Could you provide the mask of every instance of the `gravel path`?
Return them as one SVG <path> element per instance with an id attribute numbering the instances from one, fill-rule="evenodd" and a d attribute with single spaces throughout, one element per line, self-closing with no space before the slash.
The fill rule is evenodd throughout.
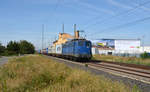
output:
<path id="1" fill-rule="evenodd" d="M 8 59 L 11 57 L 1 57 L 0 60 L 0 66 L 8 62 Z"/>
<path id="2" fill-rule="evenodd" d="M 45 56 L 47 57 L 58 62 L 64 63 L 70 67 L 77 68 L 84 70 L 89 71 L 94 74 L 99 75 L 101 75 L 114 81 L 117 81 L 122 82 L 127 85 L 131 87 L 135 86 L 135 85 L 139 88 L 140 88 L 142 92 L 150 92 L 150 84 L 144 83 L 140 81 L 131 79 L 124 77 L 113 75 L 109 73 L 95 69 L 89 67 L 85 67 L 85 66 L 69 62 L 65 62 L 68 61 L 68 60 L 61 59 L 49 56 Z"/>
<path id="3" fill-rule="evenodd" d="M 0 57 L 0 66 L 8 62 L 9 59 L 19 57 L 27 56 L 28 55 L 23 55 L 21 56 L 13 56 L 5 57 L 7 56 Z"/>

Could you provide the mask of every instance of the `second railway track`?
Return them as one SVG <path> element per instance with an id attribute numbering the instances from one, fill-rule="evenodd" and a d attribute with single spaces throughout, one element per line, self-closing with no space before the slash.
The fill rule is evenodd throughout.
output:
<path id="1" fill-rule="evenodd" d="M 130 74 L 131 74 L 143 77 L 148 78 L 150 78 L 150 72 L 146 71 L 148 72 L 143 71 L 140 71 L 133 68 L 132 70 L 131 68 L 129 69 L 126 67 L 120 67 L 109 65 L 102 64 L 98 64 L 88 63 L 90 65 L 95 66 L 101 68 L 102 67 L 103 68 L 112 70 L 125 73 Z"/>
<path id="2" fill-rule="evenodd" d="M 139 80 L 143 82 L 150 83 L 150 67 L 145 66 L 135 65 L 135 66 L 134 68 L 134 64 L 128 64 L 130 65 L 126 64 L 125 65 L 121 64 L 121 65 L 117 63 L 115 64 L 114 62 L 110 63 L 112 62 L 107 62 L 108 61 L 104 62 L 96 62 L 98 63 L 90 62 L 85 63 L 88 64 L 90 66 L 94 67 L 98 69 L 101 69 L 107 72 L 111 72 L 111 73 L 126 77 Z"/>

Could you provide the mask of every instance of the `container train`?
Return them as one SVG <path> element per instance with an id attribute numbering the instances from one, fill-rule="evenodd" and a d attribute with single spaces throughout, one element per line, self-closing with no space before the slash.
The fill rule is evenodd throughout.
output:
<path id="1" fill-rule="evenodd" d="M 92 54 L 91 50 L 92 46 L 91 41 L 84 39 L 73 39 L 71 40 L 66 42 L 66 43 L 54 46 L 50 46 L 49 48 L 45 50 L 44 54 L 48 54 L 47 55 L 59 57 L 73 60 L 78 60 L 76 61 L 81 60 L 90 60 L 92 56 Z"/>

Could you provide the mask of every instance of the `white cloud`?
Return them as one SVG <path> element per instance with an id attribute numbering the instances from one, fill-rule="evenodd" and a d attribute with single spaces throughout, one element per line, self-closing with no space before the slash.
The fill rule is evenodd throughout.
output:
<path id="1" fill-rule="evenodd" d="M 115 6 L 127 9 L 131 9 L 137 6 L 139 6 L 139 4 L 132 3 L 133 7 L 123 4 L 120 3 L 114 0 L 107 0 L 110 4 Z M 141 6 L 140 8 L 146 11 L 150 11 L 150 9 L 144 6 Z"/>
<path id="2" fill-rule="evenodd" d="M 45 5 L 56 5 L 57 4 L 62 5 L 66 7 L 74 8 L 78 8 L 80 11 L 82 7 L 82 12 L 84 9 L 84 12 L 90 13 L 90 12 L 94 14 L 95 14 L 103 13 L 112 15 L 116 14 L 112 11 L 107 9 L 105 9 L 101 7 L 96 7 L 96 6 L 89 3 L 85 2 L 82 0 L 22 0 L 26 3 L 34 4 Z M 78 6 L 80 7 L 77 7 Z"/>
<path id="3" fill-rule="evenodd" d="M 150 11 L 150 8 L 144 7 L 146 6 L 141 6 L 140 8 L 146 11 Z M 139 4 L 134 4 L 135 6 L 139 6 Z"/>
<path id="4" fill-rule="evenodd" d="M 25 2 L 33 4 L 53 4 L 62 3 L 62 2 L 66 4 L 68 3 L 72 3 L 80 0 L 22 0 Z"/>
<path id="5" fill-rule="evenodd" d="M 35 4 L 55 4 L 60 0 L 22 0 L 26 3 Z"/>
<path id="6" fill-rule="evenodd" d="M 144 6 L 140 8 L 147 11 L 150 11 L 150 8 L 144 7 Z"/>
<path id="7" fill-rule="evenodd" d="M 102 12 L 108 14 L 114 15 L 115 13 L 113 11 L 106 9 L 97 7 L 91 4 L 84 2 L 82 1 L 84 0 L 24 0 L 25 3 L 29 3 L 30 2 L 32 4 L 46 4 L 53 5 L 59 3 L 59 4 L 63 4 L 64 6 L 68 6 L 77 8 L 76 5 L 76 4 L 81 6 L 78 8 L 83 8 L 88 9 L 85 11 L 89 12 L 91 10 L 93 12 L 98 12 L 96 13 Z"/>
<path id="8" fill-rule="evenodd" d="M 87 9 L 90 9 L 93 11 L 98 12 L 98 13 L 101 12 L 113 15 L 116 14 L 112 11 L 107 9 L 97 7 L 91 4 L 84 2 L 80 2 L 82 1 L 77 0 L 77 4 L 78 4 Z M 88 11 L 89 11 L 90 10 L 88 10 Z"/>
<path id="9" fill-rule="evenodd" d="M 133 7 L 123 4 L 116 2 L 118 1 L 112 0 L 107 0 L 110 4 L 115 6 L 127 9 L 132 9 Z"/>

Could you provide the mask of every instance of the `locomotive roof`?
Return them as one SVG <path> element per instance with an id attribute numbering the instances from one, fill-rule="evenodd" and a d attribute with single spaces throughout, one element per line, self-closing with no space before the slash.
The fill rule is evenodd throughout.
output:
<path id="1" fill-rule="evenodd" d="M 74 41 L 88 41 L 90 40 L 82 39 L 72 39 L 72 40 L 65 42 L 68 43 Z M 65 43 L 64 42 L 64 44 L 65 44 Z"/>
<path id="2" fill-rule="evenodd" d="M 64 45 L 74 41 L 88 41 L 90 40 L 82 39 L 73 39 L 69 41 L 68 41 L 65 43 L 62 44 Z"/>
<path id="3" fill-rule="evenodd" d="M 83 40 L 87 40 L 85 39 L 72 39 L 71 41 Z"/>

